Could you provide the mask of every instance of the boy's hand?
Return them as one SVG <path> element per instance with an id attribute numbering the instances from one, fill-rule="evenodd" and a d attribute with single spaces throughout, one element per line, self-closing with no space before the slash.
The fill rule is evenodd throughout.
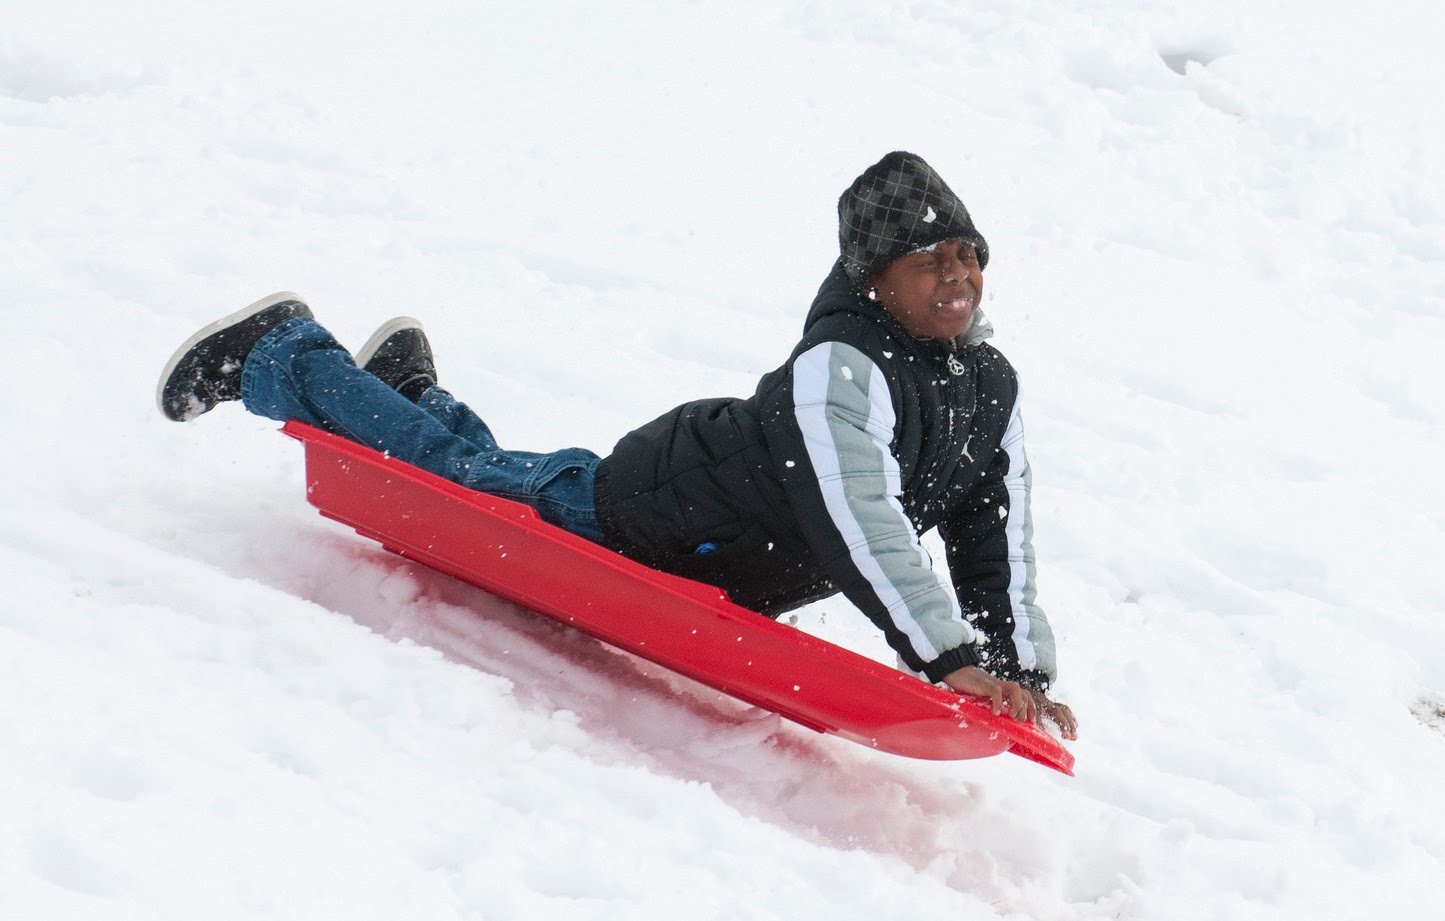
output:
<path id="1" fill-rule="evenodd" d="M 1077 719 L 1067 705 L 1050 700 L 1043 692 L 1014 682 L 1002 681 L 975 666 L 969 666 L 954 672 L 944 678 L 944 684 L 961 693 L 990 699 L 995 715 L 1007 711 L 1014 719 L 1037 724 L 1040 716 L 1046 717 L 1058 726 L 1063 737 L 1068 740 L 1077 740 Z"/>
<path id="2" fill-rule="evenodd" d="M 996 715 L 1006 711 L 1015 720 L 1037 723 L 1038 705 L 1030 691 L 1017 682 L 1003 681 L 989 674 L 976 666 L 967 666 L 947 675 L 942 681 L 950 688 L 961 693 L 991 699 L 992 711 Z"/>
<path id="3" fill-rule="evenodd" d="M 1038 713 L 1054 722 L 1058 726 L 1063 738 L 1069 740 L 1077 740 L 1077 720 L 1072 711 L 1067 705 L 1050 700 L 1043 692 L 1030 688 L 1029 693 L 1033 697 Z"/>

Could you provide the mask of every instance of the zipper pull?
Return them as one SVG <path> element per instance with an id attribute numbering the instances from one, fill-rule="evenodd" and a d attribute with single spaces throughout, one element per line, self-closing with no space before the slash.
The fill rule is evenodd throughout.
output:
<path id="1" fill-rule="evenodd" d="M 947 363 L 947 368 L 951 375 L 958 376 L 964 374 L 967 370 L 965 365 L 957 359 L 956 355 L 950 354 Z"/>

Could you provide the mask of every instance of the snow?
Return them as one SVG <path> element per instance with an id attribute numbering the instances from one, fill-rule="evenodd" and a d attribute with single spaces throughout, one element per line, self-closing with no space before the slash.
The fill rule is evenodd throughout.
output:
<path id="1" fill-rule="evenodd" d="M 87 4 L 14 0 L 0 44 L 0 290 L 5 291 L 0 519 L 0 918 L 864 918 L 1199 919 L 1436 918 L 1445 874 L 1445 579 L 1445 490 L 1438 472 L 1445 418 L 1445 130 L 1434 98 L 1444 13 L 1420 0 L 1360 8 L 1340 3 L 1048 3 L 502 4 L 297 2 Z M 908 763 L 777 721 L 388 554 L 308 509 L 296 446 L 231 405 L 184 426 L 162 420 L 151 399 L 156 374 L 176 344 L 201 325 L 280 287 L 300 291 L 344 341 L 356 344 L 394 314 L 420 316 L 436 344 L 442 379 L 515 447 L 608 449 L 620 435 L 687 398 L 746 393 L 787 355 L 836 248 L 835 200 L 858 172 L 893 148 L 921 153 L 962 197 L 991 246 L 986 309 L 1025 389 L 1042 603 L 1060 636 L 1060 693 L 1081 719 L 1074 780 L 1009 757 L 950 764 Z M 800 611 L 798 626 L 891 662 L 874 630 L 840 598 Z"/>

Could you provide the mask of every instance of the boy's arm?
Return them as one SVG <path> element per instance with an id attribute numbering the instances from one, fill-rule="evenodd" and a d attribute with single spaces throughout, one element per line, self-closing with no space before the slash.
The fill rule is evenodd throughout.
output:
<path id="1" fill-rule="evenodd" d="M 841 342 L 824 342 L 795 358 L 791 406 L 779 405 L 765 428 L 772 452 L 806 538 L 834 584 L 881 629 L 906 666 L 936 682 L 962 668 L 978 664 L 977 632 L 962 616 L 953 589 L 936 573 L 911 521 L 902 508 L 900 472 L 891 449 L 896 417 L 891 392 L 882 370 L 859 349 Z"/>
<path id="2" fill-rule="evenodd" d="M 985 638 L 981 651 L 983 668 L 1001 679 L 1020 682 L 1037 690 L 1045 690 L 1056 678 L 1054 637 L 1046 616 L 1036 603 L 1035 568 L 1030 505 L 1031 473 L 1024 449 L 1024 432 L 1016 396 L 1003 437 L 992 461 L 959 509 L 951 510 L 940 527 L 958 600 Z"/>

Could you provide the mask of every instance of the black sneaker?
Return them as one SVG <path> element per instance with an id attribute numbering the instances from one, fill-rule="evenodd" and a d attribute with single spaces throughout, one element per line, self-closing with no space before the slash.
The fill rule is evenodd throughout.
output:
<path id="1" fill-rule="evenodd" d="M 409 317 L 397 317 L 382 325 L 355 355 L 357 365 L 374 375 L 414 403 L 430 388 L 437 385 L 437 374 L 432 349 L 419 321 Z"/>
<path id="2" fill-rule="evenodd" d="M 243 364 L 252 347 L 267 333 L 285 321 L 297 317 L 312 317 L 311 311 L 298 295 L 291 292 L 278 292 L 204 327 L 188 339 L 172 356 L 163 370 L 157 389 L 157 402 L 162 414 L 174 421 L 187 421 L 207 412 L 223 402 L 240 399 Z"/>

